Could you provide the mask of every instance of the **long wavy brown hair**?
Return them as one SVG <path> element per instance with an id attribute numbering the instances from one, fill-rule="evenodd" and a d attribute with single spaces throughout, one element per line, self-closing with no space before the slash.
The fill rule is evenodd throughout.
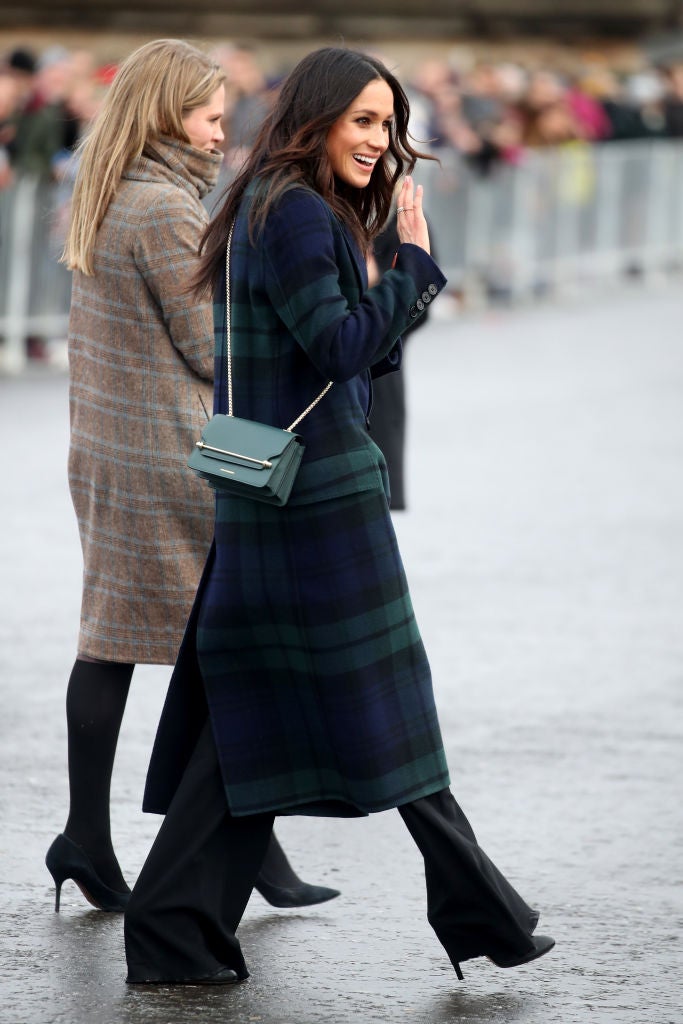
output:
<path id="1" fill-rule="evenodd" d="M 250 210 L 249 231 L 252 244 L 276 199 L 291 185 L 304 185 L 314 189 L 349 227 L 364 250 L 386 221 L 397 183 L 403 174 L 412 170 L 418 158 L 434 159 L 412 147 L 408 137 L 409 101 L 395 76 L 376 57 L 344 48 L 326 47 L 312 52 L 300 61 L 283 82 L 271 113 L 266 117 L 246 162 L 224 193 L 222 204 L 207 228 L 200 245 L 201 263 L 195 282 L 198 292 L 210 290 L 224 261 L 227 237 L 245 191 L 252 182 L 256 182 L 256 190 Z M 326 143 L 329 130 L 369 82 L 383 79 L 393 91 L 394 111 L 387 150 L 376 164 L 368 185 L 363 188 L 354 188 L 335 177 L 328 157 Z"/>

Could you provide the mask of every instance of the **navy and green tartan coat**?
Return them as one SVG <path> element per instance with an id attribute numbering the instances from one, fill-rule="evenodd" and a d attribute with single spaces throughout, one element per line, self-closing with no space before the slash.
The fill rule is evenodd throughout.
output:
<path id="1" fill-rule="evenodd" d="M 289 504 L 283 508 L 219 494 L 216 503 L 215 537 L 172 678 L 153 751 L 144 800 L 146 811 L 166 812 L 208 710 L 232 814 L 263 812 L 356 815 L 393 807 L 440 790 L 449 784 L 428 663 L 415 618 L 389 511 L 385 461 L 368 434 L 372 378 L 400 364 L 400 336 L 444 286 L 446 278 L 422 248 L 400 245 L 395 265 L 375 287 L 368 289 L 365 262 L 356 242 L 317 193 L 297 186 L 280 197 L 253 246 L 246 231 L 247 196 L 236 221 L 231 253 L 231 300 L 234 414 L 287 427 L 332 380 L 334 386 L 297 428 L 307 447 Z M 224 357 L 225 295 L 221 286 L 214 305 L 216 356 L 215 411 L 227 412 Z"/>

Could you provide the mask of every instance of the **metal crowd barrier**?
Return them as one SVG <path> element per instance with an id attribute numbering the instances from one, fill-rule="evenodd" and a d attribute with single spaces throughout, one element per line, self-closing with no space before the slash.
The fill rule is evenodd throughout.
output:
<path id="1" fill-rule="evenodd" d="M 483 301 L 521 301 L 556 293 L 566 287 L 586 289 L 628 276 L 670 273 L 683 264 L 683 142 L 661 140 L 598 144 L 571 143 L 548 150 L 526 150 L 515 164 L 496 164 L 485 177 L 454 153 L 446 153 L 439 166 L 422 163 L 419 175 L 427 190 L 426 208 L 432 224 L 438 258 L 452 284 L 467 297 L 477 295 Z"/>
<path id="2" fill-rule="evenodd" d="M 527 150 L 514 163 L 494 165 L 485 177 L 454 152 L 441 153 L 441 164 L 422 163 L 417 176 L 427 190 L 426 207 L 432 228 L 435 251 L 453 289 L 468 303 L 519 302 L 556 294 L 565 288 L 588 290 L 628 276 L 672 273 L 683 265 L 683 142 L 661 140 L 589 145 L 575 142 L 550 150 Z M 46 185 L 25 177 L 0 194 L 0 372 L 19 372 L 27 360 L 27 338 L 65 338 L 68 321 L 70 275 L 58 261 L 68 216 L 69 186 Z"/>
<path id="3" fill-rule="evenodd" d="M 33 177 L 21 177 L 12 187 L 0 192 L 0 370 L 9 373 L 21 371 L 28 359 L 28 342 L 30 338 L 53 339 L 66 337 L 71 286 L 70 273 L 57 261 L 62 248 L 68 215 L 70 190 L 67 186 L 46 184 Z"/>

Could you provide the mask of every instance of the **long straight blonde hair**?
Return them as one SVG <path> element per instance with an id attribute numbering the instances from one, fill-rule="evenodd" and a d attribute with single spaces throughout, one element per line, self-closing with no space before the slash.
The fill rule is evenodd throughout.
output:
<path id="1" fill-rule="evenodd" d="M 145 44 L 132 53 L 121 65 L 91 128 L 79 146 L 78 155 L 80 161 L 73 192 L 70 225 L 61 260 L 71 269 L 77 269 L 90 276 L 94 273 L 93 255 L 96 235 L 125 170 L 141 155 L 146 144 L 164 135 L 189 142 L 181 119 L 191 111 L 206 104 L 225 79 L 224 71 L 210 57 L 183 40 L 163 39 Z"/>

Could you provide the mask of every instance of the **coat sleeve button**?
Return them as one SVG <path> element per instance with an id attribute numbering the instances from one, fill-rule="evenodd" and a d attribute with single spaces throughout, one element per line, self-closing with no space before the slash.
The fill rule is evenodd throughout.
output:
<path id="1" fill-rule="evenodd" d="M 421 297 L 423 302 L 426 304 L 430 302 L 431 300 L 431 296 L 428 290 L 423 291 L 423 292 Z"/>
<path id="2" fill-rule="evenodd" d="M 415 305 L 412 305 L 409 310 L 409 314 L 411 318 L 416 318 L 418 315 L 418 311 Z"/>
<path id="3" fill-rule="evenodd" d="M 415 304 L 416 308 L 421 312 L 424 310 L 425 306 L 424 301 L 423 303 L 422 299 L 418 299 Z"/>
<path id="4" fill-rule="evenodd" d="M 428 287 L 428 289 L 429 293 L 433 296 L 437 295 L 438 291 L 438 290 L 435 284 L 431 283 L 430 283 Z"/>

